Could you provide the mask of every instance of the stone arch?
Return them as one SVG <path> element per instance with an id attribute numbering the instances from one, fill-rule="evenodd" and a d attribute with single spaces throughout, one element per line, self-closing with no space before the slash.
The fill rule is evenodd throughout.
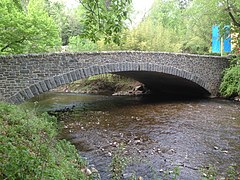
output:
<path id="1" fill-rule="evenodd" d="M 129 72 L 134 71 L 154 72 L 167 74 L 179 77 L 193 82 L 201 87 L 211 94 L 211 91 L 208 84 L 201 79 L 200 77 L 196 75 L 180 69 L 170 66 L 163 66 L 151 63 L 129 63 L 123 62 L 125 63 L 109 63 L 101 65 L 95 65 L 85 68 L 81 68 L 69 71 L 69 72 L 57 75 L 38 82 L 22 90 L 11 97 L 7 100 L 12 103 L 20 103 L 32 98 L 38 95 L 51 90 L 58 87 L 75 81 L 81 79 L 89 77 L 95 75 L 110 73 Z"/>

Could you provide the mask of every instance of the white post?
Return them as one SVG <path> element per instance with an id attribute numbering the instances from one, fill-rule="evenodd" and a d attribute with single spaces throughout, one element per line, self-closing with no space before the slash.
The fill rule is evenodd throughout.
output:
<path id="1" fill-rule="evenodd" d="M 220 42 L 220 46 L 221 56 L 223 56 L 223 37 L 221 37 Z"/>

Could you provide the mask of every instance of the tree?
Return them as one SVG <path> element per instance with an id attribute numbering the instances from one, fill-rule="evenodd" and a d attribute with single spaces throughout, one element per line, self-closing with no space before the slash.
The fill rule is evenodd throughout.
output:
<path id="1" fill-rule="evenodd" d="M 104 37 L 105 43 L 115 42 L 114 43 L 120 44 L 121 33 L 126 27 L 125 20 L 128 19 L 129 12 L 131 1 L 132 0 L 79 0 L 79 6 L 75 8 L 69 9 L 65 8 L 64 5 L 58 2 L 53 3 L 47 0 L 47 9 L 49 14 L 54 20 L 60 29 L 63 45 L 69 45 L 69 39 L 74 36 L 73 40 L 76 44 L 76 37 L 80 43 L 80 38 L 85 42 L 88 42 L 89 39 L 93 42 L 96 42 Z"/>
<path id="2" fill-rule="evenodd" d="M 120 44 L 121 34 L 122 30 L 123 31 L 126 26 L 124 21 L 128 19 L 129 5 L 131 4 L 131 0 L 79 0 L 79 1 L 84 8 L 85 9 L 83 25 L 84 27 L 82 36 L 85 38 L 89 39 L 94 42 L 100 40 L 102 36 L 104 38 L 106 43 L 110 43 L 112 41 L 117 44 Z"/>
<path id="3" fill-rule="evenodd" d="M 77 36 L 81 34 L 83 30 L 83 23 L 80 21 L 83 21 L 83 8 L 79 6 L 71 9 L 66 8 L 64 4 L 60 2 L 48 2 L 47 5 L 46 10 L 47 8 L 48 13 L 53 19 L 60 30 L 60 34 L 62 41 L 62 45 L 66 46 L 67 45 L 69 44 L 69 38 L 73 36 Z"/>
<path id="4" fill-rule="evenodd" d="M 53 50 L 53 48 L 59 47 L 61 41 L 59 37 L 59 32 L 53 20 L 44 9 L 44 0 L 32 0 L 28 1 L 10 0 L 2 0 L 0 3 L 0 40 L 0 54 L 9 54 L 30 53 L 47 52 Z"/>
<path id="5" fill-rule="evenodd" d="M 150 18 L 154 23 L 158 23 L 160 22 L 163 26 L 164 27 L 169 28 L 173 30 L 178 33 L 181 33 L 185 28 L 184 23 L 184 19 L 183 15 L 184 15 L 183 11 L 184 11 L 181 6 L 179 1 L 177 0 L 155 0 L 153 7 L 150 12 L 148 18 Z"/>
<path id="6" fill-rule="evenodd" d="M 239 28 L 240 28 L 240 1 L 234 0 L 226 0 L 225 4 L 224 2 L 226 8 L 225 8 L 233 23 L 233 25 Z"/>
<path id="7" fill-rule="evenodd" d="M 142 22 L 134 29 L 126 32 L 126 36 L 124 39 L 125 44 L 124 42 L 122 49 L 132 50 L 149 51 L 175 52 L 179 52 L 180 50 L 181 45 L 175 37 L 177 36 L 176 32 L 172 29 L 164 27 L 161 22 L 156 22 L 152 21 L 149 17 Z"/>
<path id="8" fill-rule="evenodd" d="M 240 85 L 239 81 L 240 73 L 240 57 L 239 50 L 240 40 L 239 36 L 240 30 L 240 2 L 239 0 L 211 0 L 207 1 L 203 0 L 193 0 L 192 4 L 192 8 L 198 9 L 198 13 L 200 17 L 208 19 L 208 25 L 209 23 L 208 30 L 213 25 L 220 25 L 222 30 L 220 35 L 224 36 L 223 29 L 224 25 L 231 25 L 231 33 L 237 37 L 234 40 L 234 44 L 235 44 L 233 53 L 237 56 L 230 61 L 231 65 L 224 73 L 222 81 L 220 88 L 220 91 L 223 96 L 231 97 L 233 96 L 240 95 Z M 201 19 L 197 19 L 198 22 L 201 22 Z"/>
<path id="9" fill-rule="evenodd" d="M 232 24 L 232 32 L 237 32 L 236 29 L 236 25 L 239 25 L 235 21 L 239 20 L 239 13 L 240 1 L 236 0 L 208 0 L 210 1 L 202 0 L 156 0 L 149 17 L 155 22 L 161 22 L 163 26 L 167 28 L 175 31 L 176 35 L 175 37 L 176 41 L 182 44 L 182 52 L 195 53 L 201 54 L 206 53 L 210 53 L 211 47 L 211 27 L 216 24 L 220 25 L 222 29 L 226 25 Z"/>
<path id="10" fill-rule="evenodd" d="M 152 42 L 148 44 L 150 45 L 149 49 L 155 50 L 175 52 L 180 52 L 187 29 L 186 27 L 185 10 L 186 12 L 185 7 L 188 3 L 187 1 L 171 0 L 155 0 L 152 8 L 149 13 L 149 15 L 145 18 L 143 22 L 139 27 L 145 24 L 149 27 L 148 31 L 144 32 L 146 33 L 150 32 L 152 35 L 149 36 L 153 39 L 147 41 L 152 41 Z"/>

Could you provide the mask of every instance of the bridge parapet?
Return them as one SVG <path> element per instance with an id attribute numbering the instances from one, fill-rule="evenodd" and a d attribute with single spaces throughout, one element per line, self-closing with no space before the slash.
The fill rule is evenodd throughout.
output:
<path id="1" fill-rule="evenodd" d="M 43 92 L 48 91 L 61 85 L 69 83 L 79 79 L 98 74 L 122 72 L 131 72 L 136 71 L 147 72 L 159 72 L 181 77 L 194 82 L 208 91 L 213 95 L 217 94 L 222 71 L 228 66 L 228 58 L 224 57 L 173 53 L 154 52 L 122 51 L 116 52 L 94 52 L 72 53 L 31 54 L 7 56 L 0 56 L 0 100 L 5 101 L 16 102 L 16 103 L 24 101 Z"/>

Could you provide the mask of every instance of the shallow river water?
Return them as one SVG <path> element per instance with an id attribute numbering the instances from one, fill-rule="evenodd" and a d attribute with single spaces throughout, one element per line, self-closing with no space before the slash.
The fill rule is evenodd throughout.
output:
<path id="1" fill-rule="evenodd" d="M 156 179 L 163 177 L 164 171 L 172 171 L 173 167 L 178 167 L 180 171 L 179 179 L 189 180 L 196 179 L 201 179 L 201 169 L 206 168 L 210 165 L 215 167 L 219 174 L 224 174 L 230 165 L 236 165 L 238 170 L 240 165 L 240 104 L 225 100 L 213 99 L 198 99 L 192 100 L 188 99 L 164 99 L 133 97 L 120 97 L 89 95 L 81 95 L 61 93 L 49 93 L 31 100 L 31 102 L 38 101 L 36 106 L 41 110 L 45 110 L 50 111 L 74 107 L 72 111 L 65 113 L 61 113 L 59 120 L 63 128 L 61 133 L 61 137 L 69 140 L 76 146 L 80 154 L 88 160 L 90 166 L 94 166 L 99 172 L 102 179 L 110 179 L 109 166 L 114 153 L 119 147 L 119 143 L 124 145 L 123 156 L 128 157 L 129 161 L 124 173 L 126 178 L 131 175 L 141 176 L 145 179 Z"/>

